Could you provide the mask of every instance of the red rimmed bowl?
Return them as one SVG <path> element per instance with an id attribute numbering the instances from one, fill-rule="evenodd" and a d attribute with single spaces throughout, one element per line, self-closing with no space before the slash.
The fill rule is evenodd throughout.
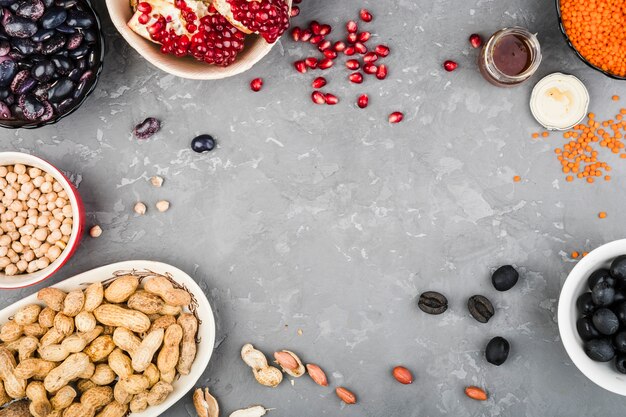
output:
<path id="1" fill-rule="evenodd" d="M 77 190 L 64 174 L 58 169 L 46 161 L 40 158 L 29 154 L 16 152 L 0 152 L 0 166 L 19 164 L 38 168 L 51 175 L 62 185 L 68 196 L 72 208 L 73 218 L 72 232 L 66 247 L 58 258 L 47 267 L 33 273 L 26 273 L 12 276 L 8 276 L 0 273 L 0 289 L 11 289 L 27 287 L 38 283 L 50 277 L 62 267 L 74 253 L 78 246 L 83 232 L 84 224 L 85 212 L 82 200 Z"/>

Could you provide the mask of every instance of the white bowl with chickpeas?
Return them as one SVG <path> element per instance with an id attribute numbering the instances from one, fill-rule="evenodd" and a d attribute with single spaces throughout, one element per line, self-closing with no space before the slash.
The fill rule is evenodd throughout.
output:
<path id="1" fill-rule="evenodd" d="M 32 155 L 16 152 L 0 152 L 0 288 L 4 289 L 25 287 L 38 283 L 51 276 L 65 264 L 78 246 L 82 233 L 84 221 L 84 211 L 82 201 L 76 189 L 60 170 L 42 159 Z"/>

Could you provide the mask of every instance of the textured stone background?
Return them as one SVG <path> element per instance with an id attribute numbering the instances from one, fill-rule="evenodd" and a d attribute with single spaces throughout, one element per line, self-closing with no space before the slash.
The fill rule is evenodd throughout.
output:
<path id="1" fill-rule="evenodd" d="M 116 261 L 143 258 L 169 262 L 189 272 L 208 293 L 218 324 L 217 344 L 211 363 L 198 384 L 210 386 L 226 412 L 255 403 L 275 408 L 270 416 L 523 416 L 622 415 L 626 401 L 593 385 L 570 362 L 560 342 L 555 315 L 560 286 L 574 263 L 565 254 L 590 249 L 623 236 L 624 166 L 616 162 L 611 183 L 565 183 L 551 149 L 564 140 L 555 134 L 547 139 L 532 141 L 529 134 L 539 129 L 528 110 L 530 88 L 541 76 L 559 70 L 575 74 L 589 86 L 593 110 L 600 117 L 611 117 L 620 106 L 609 99 L 612 94 L 626 95 L 623 85 L 588 68 L 567 48 L 557 28 L 555 7 L 550 1 L 305 0 L 296 25 L 314 19 L 333 24 L 337 31 L 365 5 L 377 16 L 369 26 L 376 38 L 392 47 L 388 80 L 369 80 L 361 86 L 348 85 L 344 67 L 327 71 L 331 90 L 343 100 L 335 107 L 315 106 L 309 101 L 311 75 L 293 71 L 291 63 L 314 50 L 285 39 L 248 74 L 217 82 L 186 81 L 157 71 L 130 49 L 113 28 L 99 0 L 109 47 L 99 88 L 78 112 L 61 123 L 34 131 L 2 131 L 1 149 L 35 153 L 74 175 L 87 207 L 89 224 L 99 223 L 105 231 L 100 239 L 86 238 L 72 262 L 50 281 L 55 282 L 91 268 Z M 470 50 L 466 39 L 472 31 L 486 35 L 509 25 L 521 25 L 538 32 L 545 56 L 538 75 L 527 84 L 509 91 L 488 85 L 475 69 L 476 50 Z M 332 386 L 345 384 L 358 394 L 359 405 L 343 407 L 330 388 L 317 387 L 306 377 L 272 390 L 259 386 L 239 358 L 239 348 L 248 341 L 268 352 L 287 347 L 328 371 Z M 490 269 L 504 263 L 513 263 L 521 269 L 521 282 L 508 293 L 497 293 L 489 283 Z M 477 323 L 466 313 L 465 299 L 476 292 L 489 296 L 497 307 L 497 314 L 487 326 Z M 452 305 L 444 316 L 430 317 L 416 309 L 416 296 L 427 289 L 446 293 Z M 510 359 L 500 368 L 486 363 L 482 348 L 494 335 L 506 336 L 513 344 Z M 150 114 L 164 121 L 163 131 L 147 142 L 137 142 L 129 133 L 133 125 Z M 215 135 L 220 149 L 200 156 L 189 151 L 189 140 L 201 132 Z M 418 378 L 412 386 L 399 386 L 389 374 L 395 364 L 410 366 Z M 470 383 L 487 387 L 492 398 L 484 404 L 465 399 L 462 388 Z M 39 289 L 41 285 L 21 291 L 2 293 L 2 307 Z M 188 397 L 164 415 L 194 414 Z M 370 107 L 359 111 L 352 103 L 360 91 L 370 93 Z M 405 122 L 390 126 L 385 118 L 394 109 L 405 112 Z M 149 213 L 139 219 L 131 210 L 137 199 L 149 204 Z M 261 93 L 251 93 L 247 83 L 257 75 L 266 79 Z M 152 206 L 161 197 L 172 202 L 171 211 L 160 215 Z M 440 65 L 448 57 L 460 62 L 458 71 L 445 74 Z M 163 189 L 154 189 L 145 180 L 156 173 L 166 178 Z M 606 220 L 596 218 L 600 210 L 608 212 Z M 524 178 L 514 185 L 512 175 Z"/>

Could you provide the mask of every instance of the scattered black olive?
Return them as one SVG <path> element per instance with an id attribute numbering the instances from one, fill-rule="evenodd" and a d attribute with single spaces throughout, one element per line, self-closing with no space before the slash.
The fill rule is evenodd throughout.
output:
<path id="1" fill-rule="evenodd" d="M 495 289 L 499 291 L 506 291 L 512 288 L 517 282 L 519 277 L 518 273 L 513 266 L 509 265 L 504 265 L 497 269 L 492 275 L 492 282 Z"/>
<path id="2" fill-rule="evenodd" d="M 502 365 L 508 357 L 510 349 L 509 342 L 505 338 L 497 336 L 490 340 L 487 345 L 485 351 L 486 358 L 488 362 L 498 366 Z"/>
<path id="3" fill-rule="evenodd" d="M 418 307 L 426 313 L 434 315 L 442 314 L 447 310 L 448 306 L 448 302 L 447 298 L 443 295 L 437 292 L 432 291 L 428 291 L 421 294 L 418 300 Z"/>
<path id="4" fill-rule="evenodd" d="M 191 147 L 194 152 L 200 153 L 212 151 L 215 147 L 216 143 L 215 139 L 210 135 L 206 134 L 202 134 L 194 138 L 191 142 Z"/>
<path id="5" fill-rule="evenodd" d="M 596 361 L 607 362 L 614 358 L 615 354 L 615 350 L 610 340 L 610 339 L 602 338 L 604 339 L 593 339 L 585 342 L 584 346 L 584 350 L 588 357 Z"/>

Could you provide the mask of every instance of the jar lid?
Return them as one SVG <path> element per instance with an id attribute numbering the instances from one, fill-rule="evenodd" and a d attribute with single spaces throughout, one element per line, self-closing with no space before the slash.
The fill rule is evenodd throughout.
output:
<path id="1" fill-rule="evenodd" d="M 537 121 L 547 129 L 552 130 L 566 130 L 571 128 L 582 121 L 587 113 L 589 102 L 589 94 L 586 87 L 579 79 L 572 75 L 568 75 L 560 73 L 554 73 L 545 77 L 538 82 L 533 89 L 530 101 L 530 108 L 533 115 Z"/>

